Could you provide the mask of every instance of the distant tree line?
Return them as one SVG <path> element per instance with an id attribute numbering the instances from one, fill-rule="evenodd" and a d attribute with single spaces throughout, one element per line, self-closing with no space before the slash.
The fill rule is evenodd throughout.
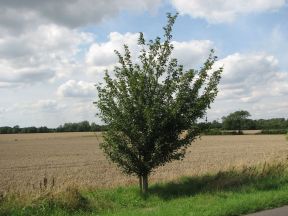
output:
<path id="1" fill-rule="evenodd" d="M 229 114 L 229 115 L 222 117 L 222 122 L 217 121 L 215 120 L 211 122 L 200 123 L 200 125 L 206 128 L 206 130 L 231 130 L 236 131 L 240 134 L 243 130 L 261 130 L 266 133 L 272 133 L 277 130 L 282 133 L 286 133 L 288 129 L 288 119 L 282 118 L 260 119 L 256 119 L 256 120 L 248 118 L 252 115 L 247 111 L 241 110 Z"/>
<path id="2" fill-rule="evenodd" d="M 223 117 L 221 122 L 215 120 L 211 122 L 205 122 L 199 123 L 200 126 L 206 128 L 206 130 L 231 130 L 239 132 L 243 130 L 270 130 L 271 134 L 273 131 L 271 130 L 285 130 L 283 133 L 288 130 L 288 119 L 282 118 L 260 119 L 255 120 L 250 118 L 250 113 L 242 110 L 231 113 L 228 115 Z M 103 125 L 99 125 L 93 122 L 91 124 L 88 120 L 76 123 L 66 123 L 55 128 L 49 128 L 45 126 L 37 127 L 32 126 L 30 127 L 24 127 L 22 128 L 17 125 L 13 127 L 3 126 L 5 127 L 0 127 L 0 134 L 5 134 L 28 133 L 42 133 L 65 132 L 97 132 L 106 130 L 107 126 Z"/>
<path id="3" fill-rule="evenodd" d="M 282 118 L 273 118 L 271 119 L 259 119 L 255 120 L 251 119 L 245 119 L 241 122 L 241 126 L 239 127 L 236 123 L 232 122 L 234 123 L 226 122 L 225 120 L 221 122 L 215 120 L 207 123 L 208 127 L 208 128 L 228 130 L 237 130 L 240 128 L 240 130 L 271 130 L 284 129 L 288 129 L 288 119 Z"/>
<path id="4" fill-rule="evenodd" d="M 63 132 L 94 132 L 107 130 L 105 125 L 99 125 L 93 122 L 94 123 L 89 123 L 89 121 L 81 121 L 83 122 L 73 123 L 66 123 L 56 128 L 49 128 L 45 126 L 37 127 L 32 126 L 30 127 L 24 127 L 22 128 L 17 125 L 13 127 L 6 126 L 2 127 L 0 127 L 0 134 L 8 134 L 27 133 L 44 133 Z"/>
<path id="5" fill-rule="evenodd" d="M 81 121 L 83 122 L 75 123 L 65 123 L 64 125 L 60 125 L 60 126 L 56 128 L 56 132 L 88 132 L 93 131 L 91 132 L 100 131 L 104 131 L 106 130 L 106 126 L 104 125 L 99 125 L 95 123 L 94 122 L 90 124 L 88 121 Z"/>

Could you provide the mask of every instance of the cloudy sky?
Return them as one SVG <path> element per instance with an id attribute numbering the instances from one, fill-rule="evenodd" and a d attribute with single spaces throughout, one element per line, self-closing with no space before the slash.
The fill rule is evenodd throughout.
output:
<path id="1" fill-rule="evenodd" d="M 288 117 L 288 0 L 282 0 L 128 0 L 51 0 L 47 1 L 31 0 L 0 0 L 0 126 L 45 126 L 54 127 L 67 122 L 75 122 L 85 120 L 100 122 L 95 116 L 96 110 L 92 103 L 96 98 L 95 84 L 102 80 L 104 68 L 111 70 L 117 60 L 114 54 L 113 49 L 121 51 L 123 43 L 127 43 L 136 57 L 138 49 L 137 44 L 138 32 L 143 32 L 146 38 L 151 39 L 162 35 L 162 27 L 166 22 L 166 12 L 180 13 L 175 25 L 173 36 L 175 49 L 173 54 L 186 67 L 198 67 L 205 59 L 211 48 L 215 49 L 219 59 L 216 65 L 224 65 L 224 73 L 220 85 L 220 92 L 208 115 L 208 120 L 220 119 L 223 115 L 239 109 L 248 110 L 254 118 Z"/>

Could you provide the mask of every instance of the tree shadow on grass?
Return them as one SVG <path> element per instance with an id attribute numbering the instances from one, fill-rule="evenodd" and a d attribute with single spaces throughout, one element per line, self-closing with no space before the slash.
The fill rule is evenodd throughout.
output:
<path id="1" fill-rule="evenodd" d="M 288 183 L 288 177 L 285 178 L 286 173 L 287 165 L 280 163 L 270 165 L 265 163 L 264 165 L 256 167 L 243 167 L 241 170 L 233 169 L 223 172 L 218 172 L 217 174 L 191 177 L 184 177 L 177 181 L 164 184 L 156 184 L 150 188 L 149 193 L 150 194 L 156 195 L 165 200 L 169 200 L 175 198 L 188 196 L 192 196 L 197 194 L 205 192 L 206 193 L 218 191 L 225 191 L 250 190 L 252 189 L 257 190 L 275 190 L 279 188 L 283 183 Z"/>

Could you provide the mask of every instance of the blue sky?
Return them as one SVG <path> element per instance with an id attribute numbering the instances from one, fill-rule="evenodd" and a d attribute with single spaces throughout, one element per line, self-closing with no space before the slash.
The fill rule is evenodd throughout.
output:
<path id="1" fill-rule="evenodd" d="M 210 40 L 214 42 L 216 47 L 219 47 L 219 57 L 223 57 L 236 51 L 241 52 L 266 51 L 274 52 L 281 57 L 282 52 L 286 52 L 283 48 L 283 44 L 276 44 L 273 40 L 273 34 L 272 29 L 277 28 L 284 35 L 288 36 L 288 26 L 287 22 L 288 16 L 288 7 L 287 5 L 280 8 L 276 11 L 267 11 L 262 13 L 252 14 L 247 14 L 240 16 L 232 23 L 223 23 L 211 24 L 204 19 L 196 18 L 192 18 L 188 15 L 179 16 L 174 28 L 174 39 L 178 41 L 187 41 L 192 39 L 197 40 Z M 115 31 L 124 34 L 127 32 L 144 32 L 148 38 L 153 38 L 163 33 L 162 28 L 166 21 L 166 12 L 177 13 L 177 10 L 167 3 L 160 7 L 156 14 L 147 11 L 139 14 L 135 13 L 130 13 L 124 12 L 120 13 L 116 19 L 112 19 L 101 24 L 90 28 L 84 29 L 95 34 L 99 42 L 103 42 L 107 41 L 107 36 L 110 32 Z M 275 44 L 276 48 L 271 45 Z"/>
<path id="2" fill-rule="evenodd" d="M 141 0 L 107 0 L 39 1 L 35 0 L 15 1 L 0 0 L 0 126 L 57 126 L 66 122 L 75 122 L 85 120 L 100 122 L 95 116 L 96 110 L 92 103 L 97 97 L 94 84 L 102 80 L 104 69 L 112 70 L 117 60 L 112 50 L 117 49 L 121 51 L 123 43 L 128 43 L 136 60 L 138 51 L 137 42 L 138 32 L 144 32 L 145 38 L 152 39 L 163 34 L 162 28 L 166 22 L 166 12 L 179 13 L 173 32 L 175 49 L 173 55 L 187 68 L 191 67 L 196 68 L 205 60 L 211 48 L 216 49 L 219 60 L 215 66 L 224 66 L 224 73 L 219 87 L 221 91 L 208 113 L 208 120 L 220 119 L 224 115 L 239 109 L 248 110 L 254 118 L 288 117 L 288 36 L 288 0 L 282 0 L 252 0 L 248 1 L 242 0 Z"/>

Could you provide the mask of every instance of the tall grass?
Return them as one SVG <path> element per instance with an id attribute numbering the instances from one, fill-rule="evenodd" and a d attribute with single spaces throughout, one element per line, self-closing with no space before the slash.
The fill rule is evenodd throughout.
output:
<path id="1" fill-rule="evenodd" d="M 185 214 L 212 216 L 238 215 L 259 210 L 288 204 L 288 166 L 286 162 L 284 163 L 265 164 L 250 167 L 246 166 L 239 169 L 233 168 L 229 170 L 216 173 L 199 176 L 191 176 L 183 177 L 175 181 L 152 185 L 148 195 L 144 197 L 139 194 L 137 186 L 123 187 L 111 189 L 86 189 L 81 190 L 70 187 L 63 191 L 59 192 L 45 192 L 41 196 L 26 198 L 8 195 L 3 196 L 0 200 L 0 215 L 109 215 L 187 215 Z"/>

